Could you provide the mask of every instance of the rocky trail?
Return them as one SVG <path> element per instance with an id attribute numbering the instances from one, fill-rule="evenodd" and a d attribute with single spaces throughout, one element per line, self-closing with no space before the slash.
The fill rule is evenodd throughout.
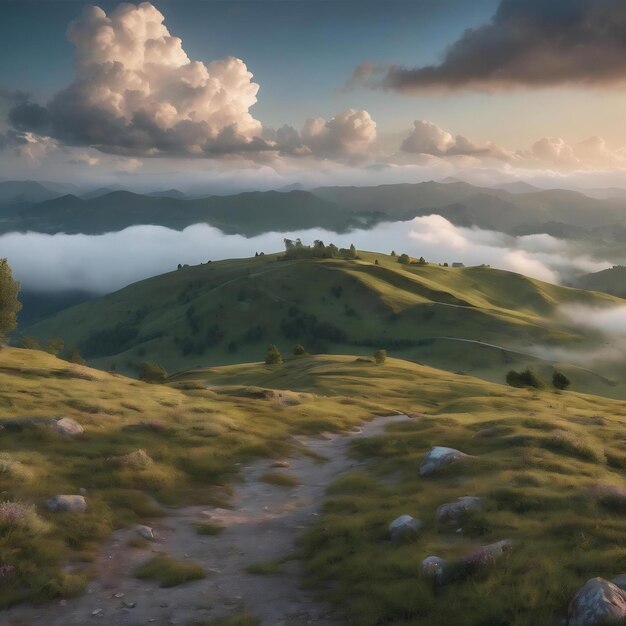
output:
<path id="1" fill-rule="evenodd" d="M 394 415 L 375 418 L 347 435 L 328 434 L 312 437 L 298 437 L 296 441 L 312 453 L 285 459 L 287 467 L 275 467 L 275 462 L 266 459 L 247 464 L 241 468 L 242 480 L 236 487 L 231 509 L 192 506 L 174 509 L 151 524 L 156 538 L 144 549 L 129 547 L 128 540 L 137 536 L 135 528 L 115 532 L 104 547 L 95 567 L 97 575 L 82 596 L 35 607 L 17 607 L 0 615 L 0 622 L 12 626 L 65 626 L 97 623 L 109 626 L 184 625 L 209 622 L 214 619 L 245 611 L 259 618 L 263 626 L 332 626 L 338 624 L 330 607 L 317 600 L 313 594 L 300 588 L 301 563 L 293 557 L 297 539 L 318 514 L 327 486 L 341 474 L 359 466 L 349 455 L 350 440 L 381 434 L 387 424 L 408 419 L 407 415 Z M 136 568 L 155 554 L 162 552 L 180 560 L 188 559 L 202 565 L 207 578 L 170 588 L 160 588 L 157 583 L 136 579 L 133 574 Z M 286 559 L 277 573 L 261 575 L 248 573 L 245 569 L 253 564 L 273 562 Z M 298 479 L 298 486 L 274 485 L 262 480 L 267 472 L 288 474 Z M 225 527 L 222 533 L 211 536 L 197 534 L 197 525 L 208 522 Z"/>

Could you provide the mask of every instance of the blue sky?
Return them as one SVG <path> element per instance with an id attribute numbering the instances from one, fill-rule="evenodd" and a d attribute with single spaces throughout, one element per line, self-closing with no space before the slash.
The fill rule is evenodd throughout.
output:
<path id="1" fill-rule="evenodd" d="M 176 171 L 182 157 L 192 161 L 185 167 L 203 177 L 205 171 L 220 169 L 220 176 L 247 160 L 249 168 L 270 167 L 293 183 L 304 169 L 361 168 L 357 176 L 368 181 L 367 163 L 408 168 L 409 180 L 454 174 L 456 170 L 495 168 L 501 176 L 530 178 L 539 167 L 549 176 L 584 169 L 626 172 L 626 60 L 626 7 L 613 0 L 399 0 L 154 0 L 148 13 L 133 5 L 132 13 L 154 26 L 156 8 L 160 44 L 166 56 L 169 35 L 180 38 L 183 44 L 158 70 L 148 69 L 147 88 L 139 105 L 131 95 L 147 69 L 133 65 L 154 40 L 143 39 L 132 49 L 124 46 L 124 28 L 115 16 L 125 12 L 117 0 L 95 2 L 104 12 L 81 18 L 90 2 L 83 0 L 0 0 L 0 165 L 6 177 L 76 177 L 159 176 L 162 171 Z M 189 60 L 207 64 L 231 56 L 242 60 L 255 77 L 237 84 L 236 67 L 219 79 L 229 102 L 229 114 L 221 116 L 219 100 L 203 77 L 201 94 L 190 104 L 185 93 Z M 125 81 L 99 74 L 92 85 L 89 64 L 94 60 L 101 73 L 115 61 L 134 76 Z M 366 60 L 376 65 L 371 81 L 344 89 L 355 69 Z M 117 53 L 99 45 L 105 20 L 115 26 Z M 67 37 L 68 25 L 77 19 L 83 40 L 82 59 Z M 5 97 L 12 90 L 28 92 L 34 104 Z M 272 133 L 285 124 L 291 128 L 283 137 Z M 259 84 L 256 104 L 249 90 Z M 319 120 L 307 130 L 307 119 Z"/>
<path id="2" fill-rule="evenodd" d="M 392 97 L 383 93 L 343 92 L 341 88 L 356 66 L 364 60 L 412 65 L 434 62 L 444 50 L 465 28 L 479 24 L 489 18 L 498 3 L 494 0 L 410 1 L 384 0 L 371 1 L 279 0 L 230 1 L 192 0 L 154 0 L 153 4 L 165 15 L 165 22 L 172 34 L 182 38 L 184 47 L 191 58 L 206 61 L 232 55 L 244 60 L 261 86 L 258 103 L 253 109 L 255 116 L 271 127 L 285 123 L 299 127 L 306 117 L 329 116 L 344 107 L 366 108 L 391 130 L 404 130 L 418 114 L 424 117 L 441 108 L 442 104 L 428 97 L 416 102 L 414 98 Z M 4 0 L 0 5 L 0 84 L 30 91 L 43 101 L 72 80 L 73 47 L 64 37 L 68 23 L 79 15 L 83 5 L 96 4 L 109 13 L 119 2 L 86 2 L 82 0 Z"/>

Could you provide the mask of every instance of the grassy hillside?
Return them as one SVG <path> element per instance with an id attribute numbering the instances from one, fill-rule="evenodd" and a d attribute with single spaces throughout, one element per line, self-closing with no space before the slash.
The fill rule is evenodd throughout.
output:
<path id="1" fill-rule="evenodd" d="M 298 446 L 288 438 L 290 433 L 345 429 L 373 414 L 390 410 L 382 400 L 355 399 L 348 404 L 339 392 L 325 398 L 307 394 L 294 394 L 288 406 L 271 394 L 253 394 L 249 390 L 230 387 L 226 393 L 191 384 L 171 386 L 149 384 L 68 363 L 38 350 L 0 349 L 0 492 L 0 565 L 12 565 L 16 572 L 0 584 L 0 608 L 26 599 L 41 600 L 80 593 L 92 573 L 91 563 L 102 541 L 116 528 L 161 515 L 165 505 L 227 502 L 230 484 L 237 476 L 236 462 L 258 456 L 277 457 Z M 59 494 L 77 494 L 85 488 L 88 508 L 84 514 L 48 513 L 44 504 L 47 498 Z M 86 433 L 73 439 L 60 436 L 49 424 L 53 417 L 72 417 L 84 427 Z M 148 454 L 148 463 L 125 462 L 123 456 L 141 449 Z M 6 501 L 19 503 L 21 513 L 14 523 L 3 508 Z"/>
<path id="2" fill-rule="evenodd" d="M 360 253 L 361 260 L 348 261 L 335 259 L 279 261 L 277 255 L 218 262 L 185 268 L 132 285 L 115 293 L 66 310 L 23 331 L 44 338 L 62 336 L 68 345 L 77 345 L 91 364 L 104 369 L 131 372 L 138 361 L 158 361 L 170 371 L 217 364 L 254 361 L 263 358 L 268 343 L 276 343 L 284 353 L 290 353 L 295 343 L 302 343 L 309 352 L 370 354 L 375 348 L 386 348 L 392 355 L 455 371 L 475 374 L 490 380 L 502 381 L 507 370 L 534 364 L 549 378 L 555 364 L 533 357 L 535 346 L 583 350 L 601 345 L 605 338 L 569 327 L 558 315 L 559 305 L 575 303 L 598 307 L 622 303 L 611 296 L 560 287 L 515 274 L 483 267 L 453 268 L 399 264 L 396 258 L 381 254 Z M 619 397 L 625 394 L 621 366 L 589 373 L 590 366 L 573 363 L 556 365 L 567 370 L 577 389 Z"/>
<path id="3" fill-rule="evenodd" d="M 588 274 L 579 278 L 576 283 L 579 288 L 603 292 L 614 295 L 621 298 L 626 298 L 626 266 L 615 266 L 609 269 L 594 273 Z"/>
<path id="4" fill-rule="evenodd" d="M 592 497 L 597 483 L 623 486 L 626 475 L 625 434 L 626 404 L 578 394 L 516 390 L 391 359 L 381 367 L 345 356 L 302 357 L 277 368 L 249 364 L 193 371 L 175 377 L 172 384 L 226 385 L 240 383 L 326 395 L 346 394 L 355 399 L 378 398 L 417 417 L 412 422 L 390 426 L 384 435 L 354 443 L 354 457 L 368 464 L 331 484 L 320 521 L 305 536 L 301 547 L 307 562 L 307 584 L 323 591 L 356 623 L 363 626 L 425 624 L 552 626 L 566 614 L 567 603 L 577 588 L 591 576 L 613 577 L 626 569 L 626 524 L 621 503 Z M 513 552 L 484 575 L 457 581 L 438 591 L 420 573 L 420 561 L 430 554 L 453 560 L 475 546 L 505 539 L 513 540 Z M 473 456 L 469 461 L 430 479 L 420 478 L 418 468 L 427 451 L 433 445 L 451 446 Z M 482 497 L 483 509 L 462 522 L 463 532 L 434 523 L 437 506 L 466 495 Z M 418 537 L 410 543 L 397 545 L 388 540 L 387 524 L 400 514 L 409 514 L 426 522 Z"/>
<path id="5" fill-rule="evenodd" d="M 595 500 L 590 489 L 598 483 L 621 485 L 625 477 L 624 431 L 626 411 L 625 403 L 578 394 L 513 389 L 395 359 L 378 366 L 351 356 L 302 356 L 276 366 L 250 364 L 199 370 L 174 376 L 168 385 L 152 385 L 68 363 L 38 351 L 0 350 L 0 383 L 2 390 L 0 488 L 6 501 L 17 502 L 26 514 L 17 521 L 0 521 L 0 563 L 16 568 L 0 587 L 0 605 L 79 594 L 92 574 L 92 559 L 110 530 L 158 516 L 166 505 L 226 502 L 240 461 L 257 456 L 277 457 L 297 451 L 299 444 L 289 435 L 346 429 L 373 415 L 401 411 L 416 416 L 415 420 L 389 429 L 382 437 L 360 440 L 353 452 L 368 463 L 360 472 L 342 478 L 331 487 L 322 517 L 304 538 L 301 555 L 307 559 L 307 583 L 329 589 L 331 598 L 358 624 L 454 623 L 459 624 L 547 624 L 562 612 L 569 597 L 589 576 L 613 576 L 626 568 L 625 521 L 615 502 Z M 474 543 L 512 538 L 514 554 L 489 576 L 456 583 L 437 595 L 419 573 L 420 559 L 431 553 L 451 558 Z M 431 523 L 435 506 L 461 495 L 483 496 L 486 510 L 464 526 L 464 533 L 451 536 Z M 417 479 L 419 463 L 431 445 L 450 445 L 476 456 L 460 473 L 454 468 L 435 479 Z M 386 526 L 396 515 L 408 512 L 426 521 L 423 534 L 413 543 L 396 547 L 386 540 Z M 49 513 L 42 504 L 51 495 L 76 492 L 84 487 L 89 508 L 84 514 Z M 86 431 L 77 438 L 61 438 L 46 421 L 55 416 L 74 417 Z M 137 465 L 123 460 L 140 448 L 151 462 Z"/>

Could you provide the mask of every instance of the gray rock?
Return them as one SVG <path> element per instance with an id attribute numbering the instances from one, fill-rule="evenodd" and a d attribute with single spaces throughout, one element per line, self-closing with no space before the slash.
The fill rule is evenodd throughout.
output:
<path id="1" fill-rule="evenodd" d="M 611 580 L 611 582 L 619 587 L 624 591 L 626 591 L 626 574 L 621 574 Z"/>
<path id="2" fill-rule="evenodd" d="M 458 523 L 468 512 L 479 511 L 482 509 L 482 502 L 481 498 L 472 496 L 463 496 L 453 502 L 440 505 L 436 511 L 435 520 L 439 524 Z"/>
<path id="3" fill-rule="evenodd" d="M 478 575 L 483 574 L 494 566 L 498 560 L 512 549 L 512 542 L 509 540 L 504 540 L 481 546 L 467 553 L 455 562 L 450 564 L 445 570 L 442 582 L 447 583 L 457 580 L 463 579 L 476 574 Z"/>
<path id="4" fill-rule="evenodd" d="M 48 509 L 53 512 L 59 512 L 63 511 L 74 512 L 84 512 L 87 508 L 87 504 L 85 498 L 81 495 L 58 495 L 47 499 L 46 504 Z"/>
<path id="5" fill-rule="evenodd" d="M 469 456 L 464 453 L 452 448 L 439 446 L 434 446 L 427 454 L 420 468 L 420 476 L 427 476 L 433 474 L 443 467 L 455 463 L 465 460 Z"/>
<path id="6" fill-rule="evenodd" d="M 446 566 L 446 561 L 440 557 L 434 556 L 428 556 L 422 562 L 422 570 L 423 576 L 429 579 L 432 579 L 436 582 L 441 582 L 443 578 L 444 570 Z"/>
<path id="7" fill-rule="evenodd" d="M 51 425 L 55 431 L 64 436 L 69 437 L 80 435 L 84 433 L 84 428 L 75 420 L 71 418 L 65 417 L 54 421 Z"/>
<path id="8" fill-rule="evenodd" d="M 135 532 L 141 537 L 147 540 L 151 541 L 155 540 L 154 532 L 152 528 L 146 525 L 139 525 L 135 527 Z"/>
<path id="9" fill-rule="evenodd" d="M 400 516 L 391 522 L 389 526 L 389 534 L 392 541 L 401 541 L 409 539 L 417 535 L 423 524 L 421 521 L 416 519 L 409 515 L 405 514 Z"/>
<path id="10" fill-rule="evenodd" d="M 626 593 L 619 587 L 610 581 L 597 577 L 589 580 L 579 589 L 570 602 L 568 613 L 568 626 L 607 626 L 623 624 L 626 619 Z"/>

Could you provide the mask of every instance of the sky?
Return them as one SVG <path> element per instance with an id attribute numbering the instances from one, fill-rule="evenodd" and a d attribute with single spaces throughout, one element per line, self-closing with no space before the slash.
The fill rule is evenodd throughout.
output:
<path id="1" fill-rule="evenodd" d="M 122 181 L 126 187 L 185 187 L 201 182 L 235 179 L 245 188 L 290 184 L 363 184 L 374 182 L 409 182 L 454 176 L 474 182 L 525 180 L 546 186 L 626 186 L 626 4 L 621 0 L 359 0 L 160 0 L 131 4 L 74 0 L 0 0 L 0 179 L 41 179 L 95 185 Z"/>

